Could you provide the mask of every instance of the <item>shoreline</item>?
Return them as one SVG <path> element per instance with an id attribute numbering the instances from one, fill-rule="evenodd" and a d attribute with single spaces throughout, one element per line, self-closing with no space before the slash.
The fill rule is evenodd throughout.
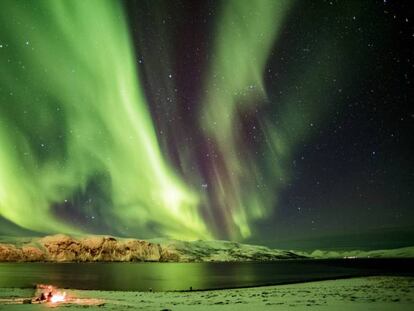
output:
<path id="1" fill-rule="evenodd" d="M 132 290 L 102 289 L 84 289 L 78 288 L 60 287 L 58 288 L 62 290 L 81 291 L 88 291 L 111 292 L 123 292 L 146 293 L 181 293 L 204 292 L 217 291 L 236 290 L 260 288 L 269 287 L 274 287 L 292 285 L 315 283 L 321 282 L 332 281 L 337 281 L 353 279 L 368 278 L 413 278 L 414 280 L 414 276 L 395 275 L 377 274 L 372 275 L 360 275 L 348 276 L 348 275 L 336 277 L 322 277 L 318 279 L 307 279 L 295 281 L 290 281 L 274 283 L 270 283 L 255 285 L 251 285 L 231 287 L 224 287 L 196 289 L 174 290 Z M 34 290 L 34 287 L 0 287 L 0 291 L 4 289 Z"/>
<path id="2" fill-rule="evenodd" d="M 344 257 L 322 258 L 314 257 L 316 258 L 308 257 L 289 258 L 266 260 L 220 260 L 198 261 L 153 261 L 147 260 L 137 261 L 132 260 L 130 261 L 114 260 L 80 261 L 75 261 L 39 260 L 32 260 L 0 261 L 0 264 L 110 264 L 114 263 L 131 264 L 155 264 L 153 263 L 162 264 L 198 264 L 202 263 L 215 264 L 235 264 L 239 263 L 248 264 L 270 264 L 280 262 L 292 262 L 296 261 L 301 262 L 359 262 L 376 260 L 377 261 L 414 261 L 414 257 L 393 257 L 362 257 L 350 258 Z"/>
<path id="3" fill-rule="evenodd" d="M 63 288 L 83 290 L 95 289 L 105 291 L 135 291 L 176 292 L 180 293 L 249 288 L 286 285 L 333 280 L 343 280 L 361 277 L 379 276 L 386 277 L 414 277 L 414 259 L 374 259 L 310 260 L 294 260 L 263 263 L 237 263 L 239 264 L 217 262 L 209 263 L 170 263 L 171 265 L 158 265 L 158 263 L 131 263 L 127 266 L 123 263 L 101 263 L 96 264 L 88 263 L 0 263 L 0 287 L 32 288 L 37 284 L 51 284 Z M 89 275 L 86 280 L 83 275 Z"/>
<path id="4" fill-rule="evenodd" d="M 134 308 L 142 310 L 202 311 L 207 310 L 226 310 L 249 311 L 253 308 L 260 310 L 320 310 L 412 310 L 414 306 L 414 277 L 372 276 L 308 282 L 284 285 L 277 285 L 232 289 L 156 292 L 78 290 L 68 289 L 60 289 L 66 292 L 69 298 L 68 303 L 56 304 L 47 306 L 58 308 L 62 307 L 66 310 L 78 310 L 85 307 L 92 311 L 99 310 L 129 310 Z M 0 310 L 44 310 L 45 304 L 35 304 L 25 305 L 21 303 L 23 299 L 30 298 L 34 290 L 30 289 L 0 288 Z"/>

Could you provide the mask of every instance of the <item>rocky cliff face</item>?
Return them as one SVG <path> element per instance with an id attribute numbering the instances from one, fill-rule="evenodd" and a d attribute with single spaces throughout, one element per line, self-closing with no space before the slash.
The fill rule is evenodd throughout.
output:
<path id="1" fill-rule="evenodd" d="M 36 239 L 32 239 L 21 242 L 6 243 L 0 244 L 0 261 L 6 261 L 13 262 L 20 261 L 24 262 L 39 261 L 62 262 L 108 262 L 113 261 L 130 262 L 143 261 L 166 262 L 195 262 L 254 261 L 270 261 L 282 259 L 303 258 L 305 257 L 289 251 L 273 250 L 266 247 L 249 245 L 225 241 L 202 241 L 186 242 L 174 240 L 158 240 L 148 241 L 132 239 L 118 239 L 106 236 L 92 236 L 78 239 L 65 235 L 55 235 Z"/>
<path id="2" fill-rule="evenodd" d="M 64 262 L 83 262 L 106 261 L 160 261 L 161 255 L 161 250 L 160 245 L 141 240 L 126 239 L 118 240 L 112 237 L 98 236 L 94 236 L 80 239 L 76 239 L 65 235 L 53 235 L 32 241 L 29 245 L 24 244 L 20 247 L 10 244 L 0 244 L 0 261 L 41 261 Z"/>
<path id="3" fill-rule="evenodd" d="M 159 261 L 161 256 L 161 250 L 159 245 L 141 240 L 134 240 L 130 239 L 124 240 L 118 240 L 112 237 L 93 236 L 77 240 L 68 236 L 60 235 L 55 236 L 47 236 L 38 241 L 46 249 L 46 258 L 51 261 L 55 261 L 59 262 L 66 261 L 78 261 L 82 262 L 103 261 Z"/>
<path id="4" fill-rule="evenodd" d="M 15 246 L 11 244 L 0 244 L 0 261 L 5 262 L 11 262 L 22 261 L 26 262 L 39 261 L 45 261 L 46 259 L 45 255 L 42 251 L 35 247 L 31 246 L 24 246 L 20 248 Z"/>

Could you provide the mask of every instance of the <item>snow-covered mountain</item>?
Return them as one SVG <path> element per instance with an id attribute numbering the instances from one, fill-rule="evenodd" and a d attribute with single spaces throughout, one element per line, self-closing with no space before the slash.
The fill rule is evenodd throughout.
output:
<path id="1" fill-rule="evenodd" d="M 253 261 L 271 261 L 285 259 L 305 258 L 305 256 L 289 251 L 270 249 L 263 246 L 257 246 L 225 241 L 199 241 L 187 242 L 175 240 L 157 239 L 147 241 L 134 239 L 117 238 L 106 236 L 92 236 L 76 238 L 66 235 L 54 235 L 41 238 L 0 238 L 0 261 L 41 261 L 64 262 L 86 262 L 109 261 L 143 261 L 166 262 L 230 262 Z"/>
<path id="2" fill-rule="evenodd" d="M 414 258 L 414 247 L 386 250 L 364 251 L 330 251 L 316 250 L 312 252 L 308 252 L 272 249 L 264 246 L 250 245 L 227 241 L 183 241 L 168 239 L 139 240 L 135 239 L 117 238 L 106 236 L 99 236 L 75 237 L 59 234 L 60 235 L 47 236 L 39 238 L 16 238 L 0 237 L 0 261 L 23 261 L 76 262 L 103 262 L 118 261 L 122 262 L 141 261 L 166 262 L 247 262 L 251 261 L 260 262 L 293 259 L 318 259 L 351 258 L 393 258 L 397 257 Z"/>
<path id="3" fill-rule="evenodd" d="M 306 256 L 302 254 L 298 254 L 292 251 L 273 249 L 264 246 L 250 245 L 227 241 L 203 241 L 201 240 L 188 242 L 184 241 L 165 239 L 154 239 L 149 241 L 160 245 L 164 253 L 169 254 L 171 261 L 190 262 L 227 262 L 258 261 L 271 261 L 283 259 L 291 259 L 306 258 Z"/>
<path id="4" fill-rule="evenodd" d="M 298 251 L 297 253 L 303 255 L 307 257 L 318 259 L 324 259 L 347 258 L 414 258 L 414 247 L 403 247 L 405 248 L 390 249 L 378 250 L 364 251 L 360 250 L 342 251 L 337 251 L 317 250 L 307 253 Z"/>

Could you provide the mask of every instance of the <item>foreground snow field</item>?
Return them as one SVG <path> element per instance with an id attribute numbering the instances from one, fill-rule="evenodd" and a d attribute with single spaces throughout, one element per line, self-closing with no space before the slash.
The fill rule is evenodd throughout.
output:
<path id="1" fill-rule="evenodd" d="M 54 311 L 59 309 L 68 310 L 169 310 L 175 311 L 228 310 L 246 311 L 273 310 L 389 310 L 414 310 L 414 277 L 367 277 L 359 278 L 313 282 L 287 285 L 210 291 L 190 292 L 132 292 L 98 291 L 65 290 L 69 299 L 68 303 L 60 304 L 22 304 L 22 299 L 32 297 L 34 290 L 0 288 L 0 310 L 46 310 L 52 307 Z"/>

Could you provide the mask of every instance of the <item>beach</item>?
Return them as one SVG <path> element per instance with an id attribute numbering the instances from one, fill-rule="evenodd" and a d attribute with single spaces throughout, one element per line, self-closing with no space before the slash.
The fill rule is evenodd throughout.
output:
<path id="1" fill-rule="evenodd" d="M 378 276 L 311 282 L 285 285 L 248 288 L 201 291 L 175 292 L 134 292 L 79 290 L 61 289 L 67 294 L 67 300 L 63 303 L 23 304 L 23 299 L 33 298 L 34 290 L 28 289 L 4 288 L 0 289 L 0 310 L 45 310 L 51 308 L 70 310 L 168 310 L 176 311 L 229 310 L 245 311 L 269 310 L 412 310 L 414 306 L 414 277 L 402 277 Z"/>

